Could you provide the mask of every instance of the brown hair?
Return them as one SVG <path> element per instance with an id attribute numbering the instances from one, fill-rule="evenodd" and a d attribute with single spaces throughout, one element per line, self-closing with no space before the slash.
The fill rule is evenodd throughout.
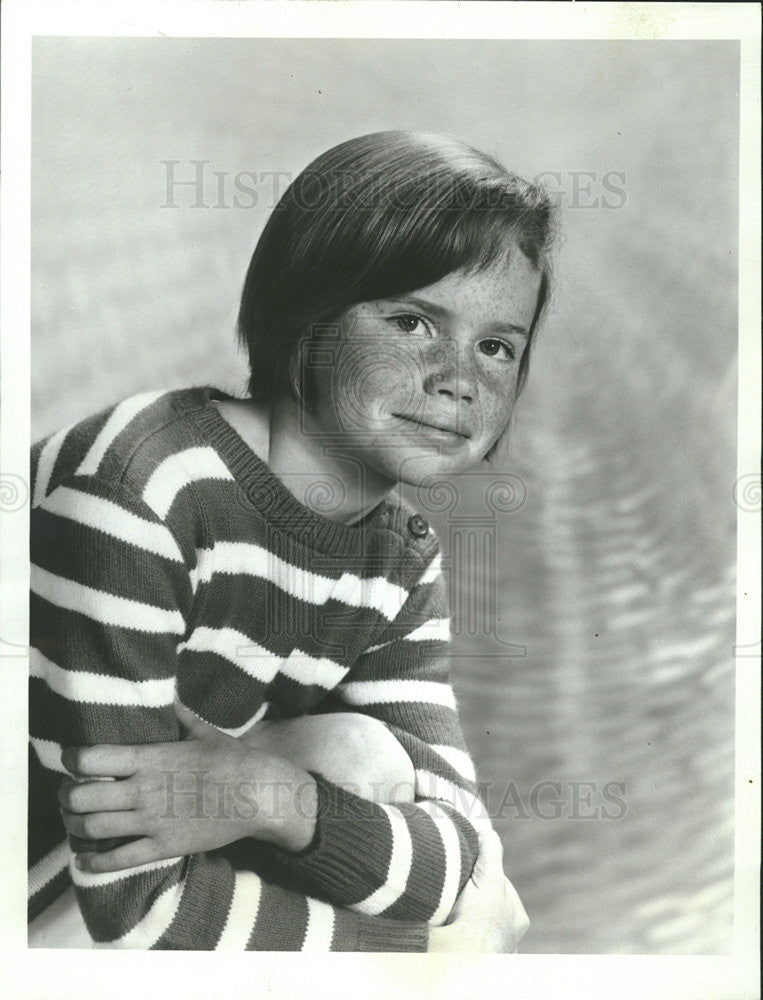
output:
<path id="1" fill-rule="evenodd" d="M 424 288 L 458 269 L 477 270 L 487 267 L 500 255 L 518 247 L 541 274 L 538 302 L 518 374 L 518 392 L 526 382 L 532 341 L 551 290 L 550 252 L 555 236 L 555 208 L 547 191 L 510 173 L 496 160 L 454 137 L 418 132 L 377 132 L 346 141 L 319 156 L 290 184 L 271 215 L 254 250 L 244 285 L 238 321 L 239 336 L 249 355 L 251 397 L 263 402 L 294 391 L 289 370 L 299 342 L 318 326 L 332 323 L 351 305 Z"/>

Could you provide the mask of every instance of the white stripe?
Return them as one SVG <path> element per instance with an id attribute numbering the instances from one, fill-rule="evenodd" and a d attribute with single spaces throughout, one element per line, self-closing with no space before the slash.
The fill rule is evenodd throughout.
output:
<path id="1" fill-rule="evenodd" d="M 279 673 L 295 681 L 307 686 L 318 686 L 331 691 L 347 674 L 349 667 L 344 667 L 326 658 L 315 658 L 295 648 L 286 660 L 281 664 Z"/>
<path id="2" fill-rule="evenodd" d="M 442 556 L 439 551 L 426 570 L 422 575 L 417 582 L 420 585 L 433 583 L 441 574 L 442 566 Z"/>
<path id="3" fill-rule="evenodd" d="M 446 618 L 444 619 L 432 619 L 424 623 L 404 637 L 409 641 L 441 641 L 446 642 L 450 641 L 450 620 Z"/>
<path id="4" fill-rule="evenodd" d="M 367 915 L 377 916 L 394 904 L 404 892 L 411 869 L 413 849 L 409 828 L 405 819 L 398 809 L 379 803 L 380 808 L 385 812 L 390 823 L 392 838 L 392 849 L 387 876 L 383 885 L 365 899 L 350 907 Z"/>
<path id="5" fill-rule="evenodd" d="M 66 838 L 28 870 L 28 893 L 30 897 L 42 889 L 67 867 L 72 856 Z"/>
<path id="6" fill-rule="evenodd" d="M 30 651 L 30 676 L 42 678 L 50 689 L 61 696 L 78 703 L 94 703 L 98 704 L 157 708 L 172 706 L 174 699 L 175 677 L 139 681 L 82 671 L 75 671 L 62 668 L 47 658 L 33 647 Z"/>
<path id="7" fill-rule="evenodd" d="M 421 799 L 434 801 L 440 800 L 446 803 L 462 815 L 476 828 L 481 823 L 489 822 L 489 817 L 484 803 L 476 796 L 468 790 L 455 785 L 440 776 L 424 770 L 416 770 L 416 796 Z"/>
<path id="8" fill-rule="evenodd" d="M 208 446 L 190 448 L 172 455 L 164 459 L 151 475 L 143 490 L 143 499 L 154 512 L 162 519 L 166 517 L 179 491 L 192 482 L 208 479 L 233 480 L 233 475 L 213 448 Z"/>
<path id="9" fill-rule="evenodd" d="M 185 861 L 184 857 L 176 857 L 147 863 L 137 866 L 112 872 L 98 873 L 92 873 L 79 870 L 73 863 L 73 858 L 70 867 L 72 879 L 75 884 L 84 888 L 98 888 L 109 885 L 150 872 L 173 867 Z"/>
<path id="10" fill-rule="evenodd" d="M 185 623 L 179 611 L 172 609 L 164 609 L 107 593 L 53 574 L 33 564 L 31 568 L 31 588 L 36 594 L 54 605 L 83 614 L 95 621 L 122 628 L 155 633 L 184 634 Z"/>
<path id="11" fill-rule="evenodd" d="M 93 949 L 93 939 L 88 931 L 78 904 L 74 887 L 68 884 L 64 890 L 48 903 L 44 910 L 28 923 L 28 948 L 62 949 Z"/>
<path id="12" fill-rule="evenodd" d="M 167 888 L 156 897 L 152 905 L 137 924 L 121 937 L 112 941 L 95 943 L 95 948 L 150 949 L 164 935 L 174 920 L 182 898 L 185 885 L 184 881 Z"/>
<path id="13" fill-rule="evenodd" d="M 233 895 L 228 916 L 215 950 L 245 951 L 255 925 L 261 897 L 261 879 L 251 872 L 235 870 Z"/>
<path id="14" fill-rule="evenodd" d="M 440 705 L 455 710 L 456 706 L 454 694 L 449 684 L 429 681 L 407 680 L 382 680 L 349 682 L 338 686 L 338 692 L 347 704 L 358 705 L 404 702 L 418 702 Z"/>
<path id="15" fill-rule="evenodd" d="M 333 938 L 335 916 L 333 907 L 323 902 L 306 896 L 308 911 L 308 922 L 304 940 L 300 951 L 308 953 L 325 953 L 330 951 Z"/>
<path id="16" fill-rule="evenodd" d="M 61 761 L 62 746 L 56 742 L 40 738 L 30 737 L 30 742 L 42 766 L 48 770 L 63 774 L 68 774 Z"/>
<path id="17" fill-rule="evenodd" d="M 466 780 L 472 782 L 476 780 L 476 773 L 474 765 L 471 759 L 467 753 L 457 748 L 445 745 L 431 745 L 430 748 L 447 762 L 462 777 Z"/>
<path id="18" fill-rule="evenodd" d="M 353 607 L 369 607 L 377 610 L 390 621 L 395 618 L 408 598 L 408 592 L 382 577 L 368 578 L 361 578 L 346 572 L 338 582 L 331 596 L 335 599 Z"/>
<path id="19" fill-rule="evenodd" d="M 193 595 L 197 593 L 198 587 L 201 582 L 210 582 L 213 572 L 213 566 L 212 561 L 213 549 L 196 549 L 196 565 L 189 570 L 189 574 Z"/>
<path id="20" fill-rule="evenodd" d="M 458 833 L 450 817 L 435 803 L 420 803 L 419 807 L 428 813 L 434 821 L 443 843 L 445 860 L 445 870 L 442 889 L 438 906 L 429 920 L 430 926 L 441 926 L 447 919 L 454 905 L 459 892 L 461 853 L 461 847 Z"/>
<path id="21" fill-rule="evenodd" d="M 136 395 L 122 402 L 111 413 L 77 470 L 77 475 L 92 475 L 96 473 L 101 461 L 109 447 L 125 427 L 133 420 L 135 416 L 161 396 L 165 394 L 164 390 Z"/>
<path id="22" fill-rule="evenodd" d="M 270 702 L 264 702 L 254 715 L 245 723 L 238 727 L 229 728 L 217 727 L 220 731 L 237 738 L 243 735 L 247 732 L 258 722 L 263 718 L 270 706 Z"/>
<path id="23" fill-rule="evenodd" d="M 45 498 L 49 484 L 55 465 L 58 456 L 65 439 L 73 425 L 69 425 L 52 435 L 42 449 L 38 461 L 35 479 L 34 493 L 32 503 L 33 508 L 38 506 Z"/>
<path id="24" fill-rule="evenodd" d="M 289 595 L 310 604 L 323 605 L 331 598 L 354 607 L 366 607 L 379 611 L 390 621 L 396 616 L 407 599 L 409 593 L 381 576 L 364 579 L 347 572 L 338 579 L 323 576 L 300 568 L 278 557 L 262 546 L 241 542 L 218 542 L 213 549 L 203 550 L 197 569 L 198 581 L 208 583 L 214 573 L 231 575 L 248 574 L 267 580 Z"/>
<path id="25" fill-rule="evenodd" d="M 283 661 L 265 648 L 253 642 L 251 638 L 233 628 L 213 628 L 199 625 L 192 633 L 187 642 L 180 643 L 177 648 L 179 653 L 185 650 L 196 652 L 212 652 L 223 657 L 253 678 L 265 684 L 269 683 L 277 673 Z"/>
<path id="26" fill-rule="evenodd" d="M 306 686 L 315 685 L 330 690 L 346 675 L 349 668 L 343 667 L 326 658 L 314 658 L 296 648 L 286 660 L 274 654 L 238 630 L 231 628 L 214 628 L 206 626 L 200 626 L 193 631 L 187 642 L 178 644 L 178 652 L 185 650 L 196 652 L 212 652 L 223 657 L 250 676 L 264 684 L 270 683 L 278 672 Z"/>
<path id="27" fill-rule="evenodd" d="M 451 637 L 450 632 L 450 619 L 431 619 L 421 625 L 407 634 L 396 637 L 388 641 L 368 648 L 364 654 L 369 654 L 398 642 L 411 641 L 415 642 L 432 641 L 449 642 Z"/>
<path id="28" fill-rule="evenodd" d="M 94 528 L 122 541 L 176 562 L 182 562 L 183 558 L 176 541 L 165 525 L 150 522 L 126 510 L 112 501 L 62 486 L 51 494 L 44 506 L 45 510 L 56 515 L 69 518 L 79 524 Z"/>

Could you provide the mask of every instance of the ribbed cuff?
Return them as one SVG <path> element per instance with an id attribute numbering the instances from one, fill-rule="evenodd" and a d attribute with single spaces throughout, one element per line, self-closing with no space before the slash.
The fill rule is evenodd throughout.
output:
<path id="1" fill-rule="evenodd" d="M 423 923 L 410 923 L 386 920 L 382 918 L 365 918 L 360 923 L 358 933 L 359 945 L 358 950 L 365 952 L 426 952 L 428 945 L 428 926 Z"/>
<path id="2" fill-rule="evenodd" d="M 345 910 L 337 910 L 332 950 L 346 952 L 426 952 L 428 945 L 428 927 L 425 923 L 407 922 L 364 916 Z"/>
<path id="3" fill-rule="evenodd" d="M 356 795 L 312 772 L 316 783 L 318 798 L 315 835 L 311 844 L 300 853 L 278 852 L 280 864 L 310 891 L 341 907 L 350 906 L 365 898 L 387 882 L 394 844 L 394 834 L 387 817 L 379 805 Z M 414 858 L 404 891 L 395 902 L 395 917 L 404 921 L 428 919 L 437 907 L 442 888 L 446 862 L 442 840 L 432 819 L 422 811 L 416 811 L 408 825 L 414 849 Z"/>

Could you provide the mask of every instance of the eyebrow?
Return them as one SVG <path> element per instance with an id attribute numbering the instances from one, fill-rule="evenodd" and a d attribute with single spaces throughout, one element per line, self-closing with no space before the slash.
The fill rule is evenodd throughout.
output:
<path id="1" fill-rule="evenodd" d="M 437 304 L 413 295 L 406 295 L 388 297 L 385 301 L 412 305 L 441 317 L 449 317 L 451 314 L 449 310 Z M 529 331 L 523 326 L 507 322 L 507 323 L 496 322 L 490 324 L 490 330 L 497 333 L 512 334 L 529 337 Z"/>

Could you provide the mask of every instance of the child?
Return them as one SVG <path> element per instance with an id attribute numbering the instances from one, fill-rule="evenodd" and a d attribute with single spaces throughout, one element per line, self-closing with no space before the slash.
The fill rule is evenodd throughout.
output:
<path id="1" fill-rule="evenodd" d="M 549 290 L 553 211 L 547 195 L 457 139 L 391 131 L 349 140 L 319 157 L 293 182 L 273 212 L 254 251 L 243 293 L 238 329 L 251 361 L 250 399 L 237 400 L 211 389 L 145 393 L 50 438 L 33 449 L 30 845 L 30 915 L 34 918 L 73 883 L 88 932 L 96 942 L 122 947 L 276 950 L 430 950 L 463 948 L 465 939 L 443 926 L 465 901 L 484 819 L 448 678 L 446 594 L 437 542 L 425 518 L 395 495 L 397 485 L 465 471 L 494 454 L 506 432 Z M 504 930 L 503 947 L 519 940 Z"/>

